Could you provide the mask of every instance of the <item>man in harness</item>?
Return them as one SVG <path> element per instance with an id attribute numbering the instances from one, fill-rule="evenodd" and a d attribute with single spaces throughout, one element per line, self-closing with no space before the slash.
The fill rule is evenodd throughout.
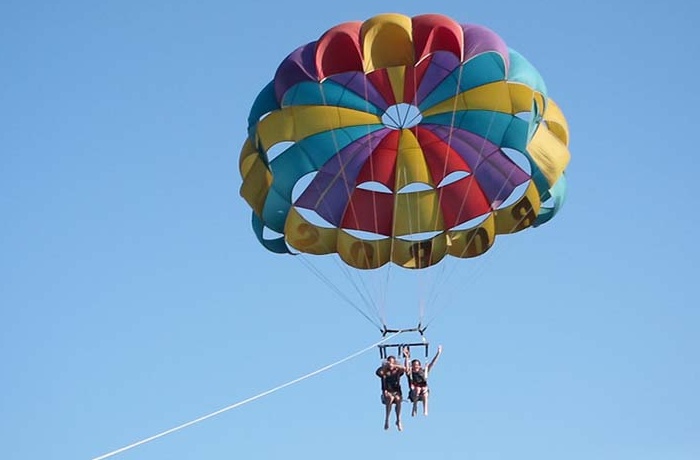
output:
<path id="1" fill-rule="evenodd" d="M 410 352 L 410 348 L 406 347 L 403 352 L 405 359 L 405 366 L 410 387 L 409 399 L 413 404 L 411 416 L 417 415 L 417 409 L 418 401 L 422 401 L 423 405 L 423 415 L 428 416 L 428 396 L 429 392 L 428 381 L 428 375 L 437 361 L 442 351 L 441 344 L 437 349 L 437 353 L 424 370 L 419 359 L 412 360 L 409 367 Z"/>
<path id="2" fill-rule="evenodd" d="M 396 422 L 397 430 L 402 431 L 401 417 L 402 397 L 401 378 L 405 372 L 405 368 L 398 364 L 394 356 L 389 356 L 381 367 L 376 370 L 375 374 L 381 378 L 382 386 L 382 402 L 385 406 L 385 418 L 384 429 L 389 430 L 389 421 L 391 410 L 391 406 L 395 405 Z"/>

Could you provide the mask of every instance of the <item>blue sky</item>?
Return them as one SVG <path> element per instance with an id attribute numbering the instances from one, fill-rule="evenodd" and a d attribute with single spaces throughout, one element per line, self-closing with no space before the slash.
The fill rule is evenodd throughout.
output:
<path id="1" fill-rule="evenodd" d="M 692 139 L 698 128 L 694 111 L 700 101 L 694 85 L 700 41 L 696 28 L 697 6 L 691 1 L 485 2 L 432 1 L 272 2 L 179 1 L 175 2 L 39 2 L 6 0 L 0 7 L 0 254 L 0 414 L 0 437 L 4 459 L 90 459 L 249 397 L 336 361 L 380 339 L 378 331 L 293 257 L 275 256 L 258 245 L 249 225 L 249 208 L 239 196 L 238 154 L 245 137 L 248 108 L 286 54 L 339 22 L 365 19 L 382 12 L 439 13 L 492 28 L 537 67 L 570 123 L 572 160 L 568 170 L 569 198 L 560 215 L 547 226 L 500 239 L 484 259 L 453 265 L 441 288 L 442 304 L 426 305 L 426 316 L 437 315 L 428 332 L 432 344 L 443 343 L 445 351 L 431 378 L 433 393 L 429 418 L 406 419 L 404 432 L 383 432 L 374 350 L 322 374 L 224 414 L 114 457 L 126 460 L 260 458 L 356 459 L 423 454 L 442 459 L 690 460 L 700 458 L 700 334 L 700 316 L 694 296 L 698 277 L 698 213 L 692 207 L 698 163 Z M 416 300 L 431 277 L 416 283 L 396 270 L 387 307 L 397 317 L 416 313 Z M 332 263 L 318 262 L 340 284 L 345 279 Z"/>

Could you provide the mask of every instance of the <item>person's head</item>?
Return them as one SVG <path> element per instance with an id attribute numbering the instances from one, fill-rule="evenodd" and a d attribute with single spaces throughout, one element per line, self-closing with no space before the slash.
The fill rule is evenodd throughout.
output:
<path id="1" fill-rule="evenodd" d="M 395 365 L 396 363 L 396 357 L 392 355 L 387 357 L 386 362 L 387 365 Z"/>
<path id="2" fill-rule="evenodd" d="M 415 359 L 411 361 L 411 367 L 413 371 L 417 371 L 421 369 L 421 364 L 420 360 L 416 359 Z"/>

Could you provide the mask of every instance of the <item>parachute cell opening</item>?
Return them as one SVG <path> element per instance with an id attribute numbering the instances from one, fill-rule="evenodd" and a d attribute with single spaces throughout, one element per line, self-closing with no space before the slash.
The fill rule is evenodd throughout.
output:
<path id="1" fill-rule="evenodd" d="M 296 143 L 292 141 L 283 141 L 277 143 L 273 145 L 265 152 L 269 163 L 270 162 L 282 154 Z"/>

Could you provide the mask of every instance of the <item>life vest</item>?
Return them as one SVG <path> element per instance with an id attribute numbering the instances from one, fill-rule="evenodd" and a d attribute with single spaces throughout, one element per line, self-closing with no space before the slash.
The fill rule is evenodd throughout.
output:
<path id="1" fill-rule="evenodd" d="M 411 383 L 416 386 L 422 387 L 427 386 L 427 378 L 425 374 L 425 368 L 418 371 L 409 371 L 410 379 Z"/>
<path id="2" fill-rule="evenodd" d="M 400 383 L 401 373 L 397 372 L 393 372 L 385 375 L 382 379 L 382 389 L 386 391 L 392 391 L 390 392 L 400 391 L 401 388 Z"/>

